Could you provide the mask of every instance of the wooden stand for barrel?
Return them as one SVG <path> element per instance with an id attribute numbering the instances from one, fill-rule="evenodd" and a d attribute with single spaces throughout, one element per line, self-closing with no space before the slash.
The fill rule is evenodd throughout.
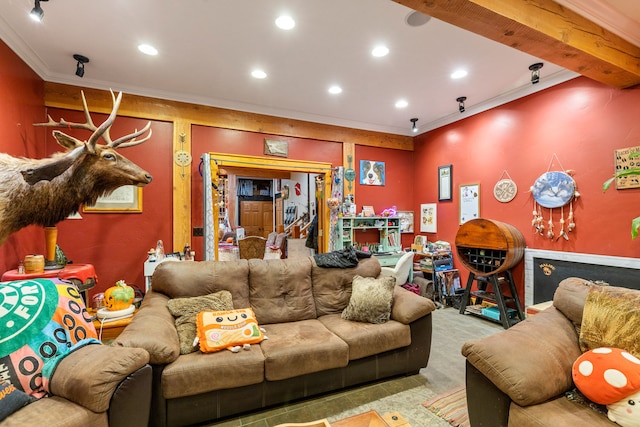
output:
<path id="1" fill-rule="evenodd" d="M 456 236 L 455 243 L 458 256 L 462 263 L 470 272 L 460 309 L 460 314 L 474 314 L 501 323 L 505 329 L 524 319 L 524 314 L 517 292 L 511 271 L 523 258 L 525 245 L 523 236 L 515 227 L 498 221 L 480 218 L 469 221 L 461 226 Z M 499 318 L 485 316 L 480 305 L 485 298 L 496 302 L 500 314 Z M 471 296 L 477 297 L 475 306 L 469 306 Z M 471 292 L 474 280 L 478 283 L 478 290 Z M 510 295 L 505 295 L 502 288 L 508 285 Z M 489 284 L 492 288 L 492 292 L 487 289 Z"/>

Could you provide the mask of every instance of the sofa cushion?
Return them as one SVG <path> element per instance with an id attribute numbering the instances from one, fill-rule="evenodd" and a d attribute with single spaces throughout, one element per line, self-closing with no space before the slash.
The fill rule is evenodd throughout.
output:
<path id="1" fill-rule="evenodd" d="M 250 302 L 259 324 L 263 325 L 275 323 L 290 322 L 316 318 L 316 313 L 311 284 L 311 258 L 295 258 L 283 260 L 266 260 L 252 259 L 249 262 Z"/>
<path id="2" fill-rule="evenodd" d="M 606 416 L 584 405 L 569 400 L 563 394 L 558 397 L 539 404 L 525 407 L 520 406 L 512 402 L 510 406 L 508 427 L 536 426 L 541 427 L 547 426 L 550 427 L 573 427 L 578 426 L 601 427 L 612 427 L 618 425 L 608 420 Z"/>
<path id="3" fill-rule="evenodd" d="M 597 285 L 591 281 L 575 277 L 571 277 L 561 281 L 554 294 L 553 305 L 566 317 L 572 322 L 579 332 L 582 321 L 583 311 L 586 298 L 590 288 Z"/>
<path id="4" fill-rule="evenodd" d="M 226 349 L 235 351 L 234 347 L 258 343 L 262 341 L 264 336 L 255 319 L 255 316 L 251 308 L 232 310 L 222 311 L 204 311 L 197 314 L 196 323 L 200 349 L 204 353 L 210 353 Z"/>
<path id="5" fill-rule="evenodd" d="M 107 412 L 96 413 L 80 405 L 75 404 L 61 397 L 55 396 L 40 399 L 24 407 L 20 410 L 11 415 L 3 421 L 2 426 L 7 427 L 39 426 L 56 427 L 91 426 L 92 427 L 109 427 Z"/>
<path id="6" fill-rule="evenodd" d="M 341 315 L 325 315 L 318 319 L 322 324 L 348 344 L 349 348 L 349 360 L 354 360 L 391 350 L 407 346 L 411 344 L 411 333 L 409 326 L 399 322 L 391 321 L 381 324 L 377 324 L 358 322 L 342 319 Z"/>
<path id="7" fill-rule="evenodd" d="M 355 275 L 359 275 L 363 277 L 378 277 L 380 273 L 381 269 L 379 262 L 375 257 L 361 259 L 356 267 L 352 268 L 325 268 L 319 267 L 311 257 L 312 267 L 311 272 L 313 287 L 313 292 L 316 308 L 316 313 L 317 317 L 329 314 L 340 314 L 348 304 L 351 294 L 352 280 Z"/>
<path id="8" fill-rule="evenodd" d="M 554 397 L 570 388 L 572 381 L 571 371 L 573 363 L 581 354 L 578 343 L 578 337 L 572 323 L 553 306 L 504 331 L 484 338 L 466 342 L 462 348 L 462 353 L 470 363 L 520 406 L 527 406 L 537 404 Z"/>
<path id="9" fill-rule="evenodd" d="M 378 278 L 366 278 L 359 276 L 355 276 L 352 283 L 352 293 L 348 304 L 342 313 L 342 318 L 346 320 L 379 324 L 386 322 L 390 319 L 393 296 L 395 285 L 395 277 L 385 276 Z"/>
<path id="10" fill-rule="evenodd" d="M 170 299 L 167 303 L 168 309 L 175 318 L 175 324 L 180 342 L 180 354 L 187 354 L 196 350 L 194 343 L 196 335 L 196 317 L 199 312 L 204 311 L 220 311 L 233 309 L 232 297 L 229 291 L 224 290 L 216 293 L 201 296 Z"/>
<path id="11" fill-rule="evenodd" d="M 399 286 L 394 287 L 393 303 L 391 313 L 391 319 L 395 320 L 408 325 L 416 320 L 429 314 L 436 309 L 434 302 L 430 299 L 423 297 L 421 297 Z"/>
<path id="12" fill-rule="evenodd" d="M 163 262 L 157 266 L 152 277 L 152 290 L 166 295 L 170 298 L 191 297 L 210 294 L 223 290 L 228 290 L 232 296 L 234 308 L 249 308 L 249 268 L 247 260 L 238 260 L 233 262 L 206 261 L 194 262 Z"/>
<path id="13" fill-rule="evenodd" d="M 233 388 L 260 383 L 264 380 L 264 370 L 265 360 L 259 345 L 252 345 L 249 350 L 242 350 L 237 353 L 227 351 L 205 354 L 198 351 L 187 355 L 182 355 L 174 362 L 167 365 L 162 372 L 162 393 L 164 398 L 169 399 L 194 395 L 216 390 Z"/>
<path id="14" fill-rule="evenodd" d="M 260 345 L 265 357 L 265 379 L 272 381 L 286 379 L 310 373 L 347 366 L 349 359 L 349 349 L 347 344 L 336 335 L 331 332 L 317 319 L 312 319 L 295 322 L 274 324 L 265 326 L 266 334 L 269 339 L 265 339 Z"/>

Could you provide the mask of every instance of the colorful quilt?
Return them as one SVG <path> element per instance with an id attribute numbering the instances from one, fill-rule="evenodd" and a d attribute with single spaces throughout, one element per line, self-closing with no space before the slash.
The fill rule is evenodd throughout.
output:
<path id="1" fill-rule="evenodd" d="M 78 290 L 73 284 L 56 279 L 30 279 L 0 283 L 0 378 L 11 383 L 14 387 L 37 398 L 48 396 L 46 376 L 52 374 L 57 363 L 63 357 L 81 346 L 92 343 L 99 343 L 95 329 Z"/>

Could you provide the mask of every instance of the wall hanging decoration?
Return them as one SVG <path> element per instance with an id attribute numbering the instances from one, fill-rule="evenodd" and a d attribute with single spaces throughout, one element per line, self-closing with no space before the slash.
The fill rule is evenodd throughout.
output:
<path id="1" fill-rule="evenodd" d="M 437 233 L 437 204 L 433 203 L 428 204 L 421 204 L 420 217 L 420 232 L 424 232 Z"/>
<path id="2" fill-rule="evenodd" d="M 397 211 L 397 215 L 400 220 L 400 233 L 414 233 L 414 211 Z"/>
<path id="3" fill-rule="evenodd" d="M 640 175 L 631 173 L 634 172 L 638 172 L 640 167 L 640 147 L 636 146 L 622 149 L 615 150 L 615 175 L 616 173 L 615 183 L 618 190 L 622 189 L 639 188 L 640 186 Z M 625 174 L 628 170 L 629 175 Z"/>
<path id="4" fill-rule="evenodd" d="M 451 186 L 452 184 L 452 165 L 438 166 L 438 201 L 447 201 L 452 200 Z"/>
<path id="5" fill-rule="evenodd" d="M 568 233 L 574 230 L 576 226 L 574 219 L 573 202 L 580 195 L 573 177 L 574 172 L 571 170 L 564 170 L 554 152 L 547 171 L 538 177 L 531 188 L 531 192 L 534 200 L 532 225 L 537 233 L 551 240 L 563 238 L 569 240 Z M 556 208 L 560 208 L 560 220 L 559 218 L 560 229 L 557 236 L 554 231 L 553 213 Z M 550 171 L 555 159 L 562 171 Z M 565 220 L 565 208 L 568 204 L 568 214 Z M 543 207 L 549 210 L 547 214 L 543 213 Z"/>
<path id="6" fill-rule="evenodd" d="M 367 185 L 385 186 L 385 163 L 376 161 L 364 160 L 360 160 L 360 184 Z"/>
<path id="7" fill-rule="evenodd" d="M 267 155 L 282 157 L 288 157 L 288 141 L 267 139 L 265 137 L 264 142 L 264 154 Z"/>
<path id="8" fill-rule="evenodd" d="M 504 170 L 499 181 L 495 185 L 493 190 L 494 196 L 497 200 L 503 203 L 507 203 L 514 199 L 517 193 L 517 186 L 511 178 L 506 170 Z"/>
<path id="9" fill-rule="evenodd" d="M 475 184 L 470 184 L 460 185 L 460 225 L 470 220 L 480 218 L 480 183 Z"/>

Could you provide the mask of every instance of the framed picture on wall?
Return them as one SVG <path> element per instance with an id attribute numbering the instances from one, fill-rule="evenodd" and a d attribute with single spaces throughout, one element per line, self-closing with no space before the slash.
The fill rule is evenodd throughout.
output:
<path id="1" fill-rule="evenodd" d="M 142 187 L 128 185 L 119 187 L 109 195 L 99 197 L 93 206 L 83 206 L 83 212 L 92 213 L 142 213 Z"/>
<path id="2" fill-rule="evenodd" d="M 414 211 L 397 211 L 397 217 L 399 218 L 400 232 L 403 233 L 414 233 Z"/>
<path id="3" fill-rule="evenodd" d="M 470 184 L 460 185 L 460 225 L 470 220 L 480 218 L 480 183 L 475 184 Z"/>
<path id="4" fill-rule="evenodd" d="M 452 183 L 452 165 L 438 166 L 438 201 L 448 201 L 452 200 L 452 193 L 451 189 Z"/>
<path id="5" fill-rule="evenodd" d="M 385 164 L 384 162 L 368 160 L 360 160 L 360 179 L 359 183 L 363 185 L 385 186 Z"/>
<path id="6" fill-rule="evenodd" d="M 420 217 L 420 232 L 424 232 L 437 233 L 437 204 L 433 203 L 428 204 L 421 204 Z"/>

